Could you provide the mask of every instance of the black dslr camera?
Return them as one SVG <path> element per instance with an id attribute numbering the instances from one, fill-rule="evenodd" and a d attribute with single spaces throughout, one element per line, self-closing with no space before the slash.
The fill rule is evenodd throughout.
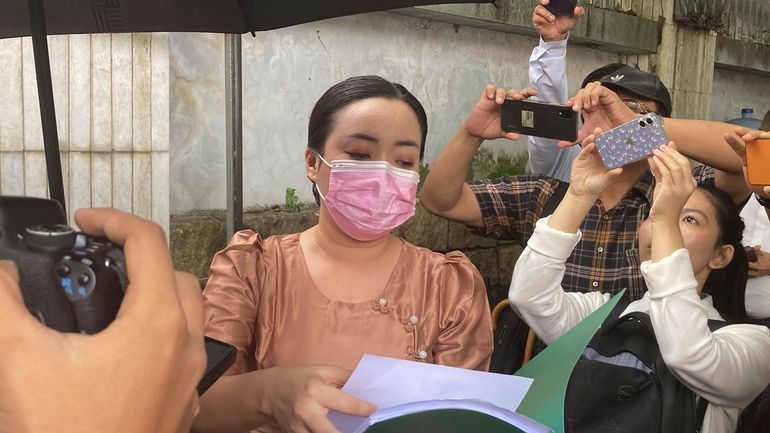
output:
<path id="1" fill-rule="evenodd" d="M 59 331 L 66 332 L 96 333 L 108 326 L 116 316 L 128 284 L 123 251 L 104 238 L 90 237 L 67 226 L 66 216 L 60 204 L 53 200 L 25 197 L 0 196 L 0 259 L 14 261 L 18 267 L 21 291 L 27 307 L 43 324 Z"/>

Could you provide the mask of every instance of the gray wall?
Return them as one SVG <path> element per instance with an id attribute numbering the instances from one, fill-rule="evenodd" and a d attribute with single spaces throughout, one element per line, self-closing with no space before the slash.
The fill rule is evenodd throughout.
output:
<path id="1" fill-rule="evenodd" d="M 770 78 L 766 75 L 759 75 L 724 69 L 715 69 L 712 93 L 711 106 L 712 120 L 724 121 L 740 117 L 740 109 L 745 108 L 754 108 L 754 117 L 761 120 L 764 115 L 770 108 Z"/>
<path id="2" fill-rule="evenodd" d="M 386 13 L 377 13 L 324 21 L 243 37 L 244 135 L 244 206 L 283 203 L 286 186 L 296 188 L 303 201 L 313 200 L 301 161 L 306 142 L 307 122 L 313 103 L 331 85 L 352 75 L 378 74 L 403 84 L 423 103 L 429 115 L 429 132 L 425 161 L 431 163 L 454 133 L 488 82 L 509 86 L 521 86 L 527 83 L 527 60 L 537 40 L 516 35 L 453 25 Z M 172 34 L 170 43 L 171 135 L 171 213 L 178 213 L 192 209 L 225 208 L 223 38 L 219 35 Z M 570 87 L 576 89 L 585 74 L 596 67 L 616 60 L 618 55 L 574 46 L 568 53 Z M 484 144 L 497 152 L 524 152 L 524 143 L 500 142 Z"/>

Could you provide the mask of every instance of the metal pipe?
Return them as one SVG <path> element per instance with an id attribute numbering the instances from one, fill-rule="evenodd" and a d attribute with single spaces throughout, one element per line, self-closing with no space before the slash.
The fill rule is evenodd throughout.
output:
<path id="1" fill-rule="evenodd" d="M 235 232 L 243 228 L 243 153 L 242 130 L 242 75 L 241 34 L 226 34 L 225 39 L 225 74 L 226 128 L 226 192 L 227 200 L 226 223 L 226 233 L 228 242 Z"/>

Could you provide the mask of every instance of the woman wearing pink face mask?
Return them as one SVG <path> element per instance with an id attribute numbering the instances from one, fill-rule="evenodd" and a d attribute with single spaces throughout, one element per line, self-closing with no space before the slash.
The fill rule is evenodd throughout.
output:
<path id="1" fill-rule="evenodd" d="M 213 260 L 205 293 L 206 335 L 231 343 L 239 350 L 236 365 L 203 396 L 195 431 L 336 432 L 326 417 L 328 409 L 363 416 L 375 408 L 339 390 L 364 353 L 483 370 L 488 368 L 492 347 L 491 321 L 486 291 L 479 272 L 461 252 L 438 254 L 411 244 L 389 233 L 414 215 L 419 164 L 427 135 L 427 117 L 418 100 L 402 86 L 373 76 L 352 77 L 330 88 L 317 102 L 310 116 L 305 168 L 320 206 L 319 223 L 305 232 L 262 239 L 249 229 L 239 232 Z"/>

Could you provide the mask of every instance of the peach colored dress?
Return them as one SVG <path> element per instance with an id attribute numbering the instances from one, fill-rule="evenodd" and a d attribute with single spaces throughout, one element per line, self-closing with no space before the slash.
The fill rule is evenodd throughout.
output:
<path id="1" fill-rule="evenodd" d="M 330 364 L 353 370 L 364 353 L 481 370 L 488 369 L 493 344 L 489 306 L 483 280 L 474 265 L 460 252 L 439 254 L 403 241 L 401 252 L 389 281 L 379 296 L 366 302 L 350 303 L 329 299 L 319 291 L 310 277 L 299 241 L 299 234 L 273 236 L 263 240 L 254 232 L 245 230 L 235 234 L 227 247 L 215 255 L 210 268 L 210 276 L 204 292 L 205 335 L 233 344 L 238 350 L 236 364 L 226 373 L 232 375 L 269 367 L 311 364 Z M 270 427 L 261 431 L 275 431 Z"/>

